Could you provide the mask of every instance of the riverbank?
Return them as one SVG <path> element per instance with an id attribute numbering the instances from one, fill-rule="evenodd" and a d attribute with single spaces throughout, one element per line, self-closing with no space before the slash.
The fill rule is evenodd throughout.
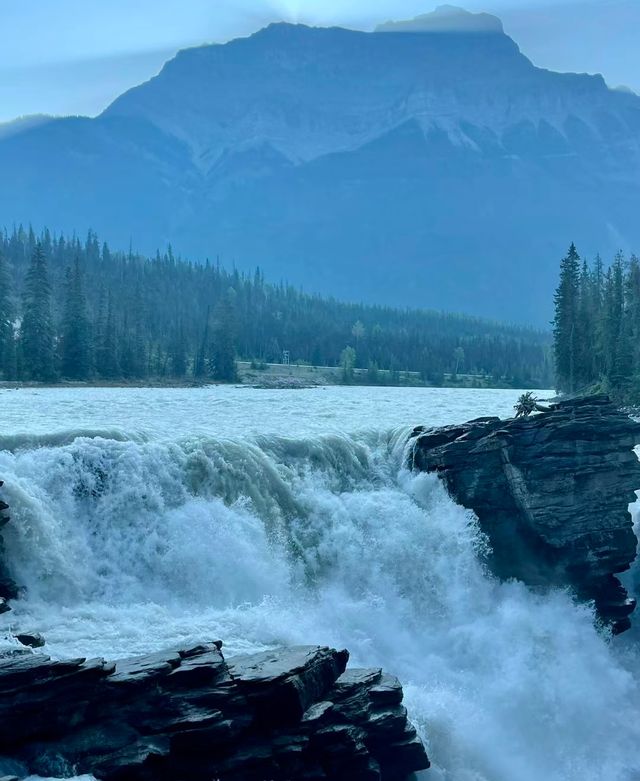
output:
<path id="1" fill-rule="evenodd" d="M 316 366 L 304 364 L 280 364 L 237 361 L 238 380 L 235 384 L 264 389 L 300 389 L 324 386 L 349 385 L 365 387 L 406 387 L 478 389 L 505 389 L 520 388 L 528 383 L 517 383 L 484 375 L 464 374 L 445 374 L 426 382 L 419 372 L 403 371 L 377 370 L 373 373 L 367 369 L 353 368 L 351 382 L 344 382 L 344 370 L 339 366 Z M 210 378 L 176 377 L 158 376 L 139 379 L 130 379 L 75 381 L 63 380 L 53 383 L 14 381 L 0 381 L 0 389 L 79 387 L 84 388 L 195 388 L 228 383 L 219 383 Z"/>

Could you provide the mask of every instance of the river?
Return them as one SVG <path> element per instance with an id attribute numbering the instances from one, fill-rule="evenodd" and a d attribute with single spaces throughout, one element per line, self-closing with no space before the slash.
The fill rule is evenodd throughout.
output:
<path id="1" fill-rule="evenodd" d="M 15 579 L 26 588 L 26 597 L 0 618 L 0 637 L 13 628 L 42 631 L 52 656 L 122 656 L 205 639 L 223 639 L 226 654 L 282 644 L 316 643 L 349 648 L 353 664 L 378 665 L 401 677 L 410 714 L 426 743 L 434 766 L 423 778 L 438 781 L 628 781 L 640 779 L 640 653 L 636 631 L 612 640 L 594 628 L 592 612 L 561 590 L 537 594 L 520 583 L 498 583 L 483 567 L 477 553 L 486 545 L 472 514 L 452 502 L 435 476 L 411 474 L 405 467 L 407 435 L 414 425 L 452 423 L 487 414 L 509 416 L 519 391 L 340 387 L 268 391 L 235 386 L 185 389 L 51 388 L 0 391 L 0 474 L 13 519 L 4 532 Z"/>

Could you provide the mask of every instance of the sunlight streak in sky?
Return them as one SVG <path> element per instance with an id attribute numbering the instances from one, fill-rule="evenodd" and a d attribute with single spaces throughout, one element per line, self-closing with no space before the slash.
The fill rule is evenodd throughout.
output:
<path id="1" fill-rule="evenodd" d="M 153 76 L 178 49 L 207 42 L 220 42 L 249 34 L 275 20 L 321 25 L 340 25 L 367 30 L 384 21 L 410 18 L 432 10 L 438 4 L 432 0 L 219 0 L 137 0 L 134 4 L 127 0 L 58 0 L 44 4 L 42 0 L 0 0 L 0 121 L 31 113 L 97 113 L 121 92 Z M 507 30 L 536 64 L 554 69 L 602 72 L 612 85 L 623 83 L 640 88 L 640 54 L 635 40 L 640 21 L 640 0 L 465 0 L 459 2 L 469 10 L 499 13 Z"/>

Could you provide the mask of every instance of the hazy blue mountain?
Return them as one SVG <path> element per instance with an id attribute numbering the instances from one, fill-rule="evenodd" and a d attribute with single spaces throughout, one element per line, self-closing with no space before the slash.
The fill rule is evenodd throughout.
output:
<path id="1" fill-rule="evenodd" d="M 412 19 L 397 21 L 392 20 L 378 26 L 375 32 L 392 32 L 467 33 L 505 33 L 501 20 L 491 14 L 483 13 L 472 13 L 453 5 L 444 4 L 438 7 L 432 12 L 420 15 Z"/>
<path id="2" fill-rule="evenodd" d="M 182 51 L 152 80 L 122 95 L 97 119 L 73 118 L 30 124 L 0 136 L 0 224 L 22 221 L 84 231 L 89 225 L 115 244 L 150 252 L 170 241 L 181 254 L 197 258 L 218 256 L 243 268 L 263 267 L 270 278 L 283 277 L 310 290 L 352 299 L 460 310 L 500 318 L 541 323 L 548 319 L 558 260 L 572 239 L 588 254 L 640 247 L 640 97 L 608 88 L 601 77 L 554 73 L 534 67 L 493 17 L 446 9 L 409 23 L 382 26 L 373 33 L 275 23 L 248 38 Z"/>

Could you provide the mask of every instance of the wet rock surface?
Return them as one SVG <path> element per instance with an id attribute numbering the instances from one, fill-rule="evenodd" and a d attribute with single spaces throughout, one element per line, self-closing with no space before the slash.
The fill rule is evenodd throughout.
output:
<path id="1" fill-rule="evenodd" d="M 45 638 L 39 633 L 23 632 L 15 635 L 15 637 L 22 645 L 33 648 L 39 648 L 45 646 Z"/>
<path id="2" fill-rule="evenodd" d="M 165 779 L 249 781 L 267 779 L 333 779 L 402 781 L 429 764 L 423 745 L 407 718 L 400 682 L 376 669 L 345 671 L 349 653 L 315 646 L 285 648 L 225 659 L 219 641 L 110 663 L 101 659 L 56 661 L 43 654 L 19 649 L 0 658 L 0 764 L 15 774 L 17 768 L 49 777 L 63 777 L 86 772 L 109 781 Z"/>
<path id="3" fill-rule="evenodd" d="M 594 600 L 599 615 L 618 633 L 628 628 L 635 605 L 615 575 L 628 569 L 635 557 L 637 543 L 627 505 L 636 499 L 635 491 L 640 488 L 640 463 L 632 449 L 640 442 L 640 425 L 602 395 L 563 401 L 551 406 L 549 411 L 519 419 L 482 418 L 459 425 L 433 429 L 417 428 L 413 433 L 412 468 L 437 474 L 443 479 L 453 499 L 475 512 L 491 543 L 490 566 L 501 579 L 517 578 L 532 586 L 571 586 L 582 600 Z"/>
<path id="4" fill-rule="evenodd" d="M 10 521 L 9 510 L 9 505 L 2 498 L 0 493 L 0 613 L 6 612 L 10 610 L 9 600 L 16 598 L 18 595 L 18 590 L 17 586 L 9 574 L 8 567 L 5 558 L 5 546 L 2 531 L 3 527 Z M 5 483 L 0 479 L 0 490 Z"/>

